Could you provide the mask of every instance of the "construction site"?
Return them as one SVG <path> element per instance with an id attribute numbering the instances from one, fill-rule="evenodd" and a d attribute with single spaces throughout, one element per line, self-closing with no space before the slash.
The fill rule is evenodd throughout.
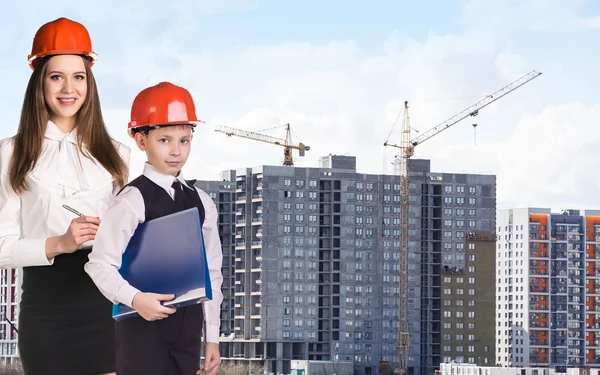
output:
<path id="1" fill-rule="evenodd" d="M 442 286 L 447 274 L 466 274 L 468 260 L 466 248 L 468 241 L 484 238 L 495 246 L 496 176 L 431 172 L 430 160 L 413 159 L 417 146 L 466 119 L 478 115 L 481 110 L 541 75 L 534 70 L 415 137 L 411 129 L 408 100 L 404 104 L 400 137 L 385 140 L 384 146 L 398 149 L 392 176 L 357 173 L 355 156 L 329 155 L 320 157 L 318 168 L 294 167 L 293 150 L 304 156 L 311 146 L 293 140 L 290 123 L 285 125 L 285 137 L 280 138 L 258 132 L 219 126 L 214 130 L 226 135 L 277 145 L 284 149 L 283 165 L 254 167 L 223 171 L 219 181 L 198 181 L 198 186 L 209 192 L 219 207 L 224 256 L 224 295 L 221 351 L 223 359 L 243 363 L 259 363 L 271 373 L 301 373 L 307 369 L 298 365 L 297 361 L 328 363 L 333 374 L 350 365 L 355 374 L 410 375 L 433 374 L 441 363 L 456 359 L 444 353 L 444 324 L 449 308 L 442 305 Z M 472 318 L 471 333 L 484 331 L 483 324 L 491 324 L 491 338 L 484 351 L 475 357 L 464 350 L 464 362 L 494 363 L 493 321 Z M 481 339 L 471 334 L 471 342 L 483 347 Z M 492 295 L 488 314 L 495 314 Z M 310 374 L 329 373 L 324 367 L 318 372 L 313 368 Z M 487 261 L 493 267 L 494 257 Z"/>

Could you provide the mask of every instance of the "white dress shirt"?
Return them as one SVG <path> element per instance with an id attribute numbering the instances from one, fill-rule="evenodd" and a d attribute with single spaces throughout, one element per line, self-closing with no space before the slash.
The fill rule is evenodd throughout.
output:
<path id="1" fill-rule="evenodd" d="M 112 200 L 96 235 L 93 249 L 89 256 L 89 261 L 85 266 L 85 270 L 89 274 L 105 297 L 115 303 L 122 303 L 132 308 L 133 297 L 140 291 L 128 283 L 119 273 L 123 254 L 138 225 L 145 221 L 145 204 L 141 193 L 136 187 L 128 186 Z M 205 337 L 207 342 L 218 343 L 220 324 L 220 309 L 223 298 L 221 288 L 223 279 L 221 271 L 223 255 L 218 230 L 218 214 L 215 204 L 207 193 L 200 189 L 196 188 L 205 210 L 205 217 L 202 230 L 205 241 L 208 266 L 212 285 L 213 296 L 212 300 L 204 302 L 206 328 Z M 144 168 L 143 175 L 162 188 L 174 199 L 174 190 L 171 186 L 176 178 L 186 188 L 192 189 L 185 181 L 181 172 L 177 177 L 160 173 L 150 164 L 146 163 Z"/>
<path id="2" fill-rule="evenodd" d="M 18 196 L 12 188 L 8 177 L 11 158 L 13 154 L 14 142 L 12 138 L 0 139 L 0 268 L 15 268 L 53 265 L 54 258 L 48 259 L 45 252 L 45 242 L 48 237 L 62 235 L 66 232 L 71 221 L 78 216 L 63 208 L 62 204 L 67 204 L 85 215 L 101 217 L 108 208 L 109 202 L 118 189 L 113 178 L 100 163 L 81 154 L 77 149 L 76 129 L 65 135 L 53 122 L 49 121 L 46 128 L 41 154 L 35 166 L 27 177 L 28 189 Z M 113 141 L 125 163 L 129 166 L 130 149 L 121 143 Z M 93 240 L 81 245 L 86 248 L 92 245 Z"/>

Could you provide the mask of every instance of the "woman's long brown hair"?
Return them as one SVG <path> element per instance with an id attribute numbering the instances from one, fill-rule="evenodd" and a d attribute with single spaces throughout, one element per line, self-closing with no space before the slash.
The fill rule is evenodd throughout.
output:
<path id="1" fill-rule="evenodd" d="M 14 149 L 9 170 L 10 184 L 17 195 L 28 188 L 26 177 L 36 164 L 41 153 L 45 133 L 50 114 L 44 98 L 44 80 L 46 75 L 48 58 L 38 63 L 30 78 L 25 93 L 18 130 L 14 138 Z M 95 158 L 113 177 L 118 186 L 124 186 L 128 177 L 128 169 L 115 146 L 107 130 L 102 116 L 100 102 L 95 79 L 87 59 L 83 58 L 87 77 L 87 97 L 77 115 L 77 141 L 79 150 L 84 156 Z"/>

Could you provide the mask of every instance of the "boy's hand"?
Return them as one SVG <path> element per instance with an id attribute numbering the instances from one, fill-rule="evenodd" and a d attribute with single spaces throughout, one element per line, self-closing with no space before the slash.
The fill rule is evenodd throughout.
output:
<path id="1" fill-rule="evenodd" d="M 205 354 L 204 367 L 198 370 L 196 374 L 210 375 L 215 375 L 217 372 L 221 363 L 221 359 L 219 351 L 219 346 L 217 343 L 210 342 L 206 343 Z"/>
<path id="2" fill-rule="evenodd" d="M 146 321 L 153 321 L 163 319 L 176 311 L 176 309 L 162 305 L 160 301 L 168 301 L 174 298 L 174 294 L 165 294 L 145 293 L 139 292 L 133 297 L 132 306 Z"/>

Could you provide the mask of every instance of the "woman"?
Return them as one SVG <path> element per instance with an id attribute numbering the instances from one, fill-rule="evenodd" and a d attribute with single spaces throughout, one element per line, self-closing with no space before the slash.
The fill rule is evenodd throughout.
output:
<path id="1" fill-rule="evenodd" d="M 107 374 L 115 372 L 115 353 L 114 322 L 111 316 L 112 305 L 102 295 L 85 272 L 84 268 L 101 216 L 107 209 L 109 200 L 127 181 L 130 149 L 110 138 L 103 121 L 96 85 L 91 68 L 96 59 L 88 32 L 82 24 L 63 18 L 44 24 L 36 33 L 29 61 L 33 71 L 26 90 L 18 132 L 14 137 L 0 141 L 0 268 L 23 268 L 22 291 L 19 319 L 19 350 L 22 364 L 26 375 L 59 374 Z M 64 208 L 63 203 L 84 215 L 80 217 Z"/>

